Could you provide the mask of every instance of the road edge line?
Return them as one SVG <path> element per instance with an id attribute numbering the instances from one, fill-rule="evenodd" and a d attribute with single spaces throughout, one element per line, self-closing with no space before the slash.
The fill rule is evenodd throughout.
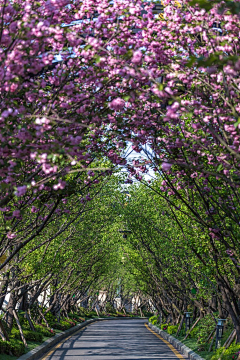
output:
<path id="1" fill-rule="evenodd" d="M 202 357 L 197 354 L 191 349 L 174 337 L 170 335 L 164 331 L 153 325 L 149 322 L 148 321 L 148 325 L 150 329 L 151 329 L 158 334 L 161 335 L 162 338 L 170 343 L 176 349 L 180 351 L 181 351 L 181 353 L 189 358 L 189 359 L 194 360 L 204 360 Z"/>
<path id="2" fill-rule="evenodd" d="M 173 346 L 173 345 L 168 342 L 168 341 L 164 339 L 158 334 L 154 331 L 146 324 L 145 323 L 145 327 L 153 334 L 166 344 L 175 355 L 180 359 L 184 359 L 183 355 L 178 352 Z"/>

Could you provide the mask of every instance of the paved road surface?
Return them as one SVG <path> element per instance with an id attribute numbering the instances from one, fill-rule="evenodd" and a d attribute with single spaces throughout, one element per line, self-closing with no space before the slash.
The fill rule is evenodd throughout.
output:
<path id="1" fill-rule="evenodd" d="M 175 355 L 168 346 L 145 327 L 146 319 L 139 319 L 129 320 L 122 319 L 118 320 L 113 320 L 97 322 L 89 325 L 83 330 L 67 340 L 57 348 L 40 359 L 45 360 L 169 360 L 184 359 L 187 357 Z"/>

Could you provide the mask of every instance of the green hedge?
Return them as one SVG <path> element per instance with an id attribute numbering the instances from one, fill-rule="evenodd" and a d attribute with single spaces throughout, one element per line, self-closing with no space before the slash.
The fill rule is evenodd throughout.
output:
<path id="1" fill-rule="evenodd" d="M 168 327 L 168 324 L 161 324 L 161 330 L 167 331 Z"/>
<path id="2" fill-rule="evenodd" d="M 155 315 L 149 318 L 149 322 L 153 324 L 153 325 L 156 324 L 158 321 L 158 317 Z M 154 324 L 153 323 L 154 321 Z"/>
<path id="3" fill-rule="evenodd" d="M 43 340 L 43 334 L 40 332 L 28 330 L 23 330 L 23 334 L 26 340 L 40 342 L 44 341 Z M 14 328 L 13 328 L 11 333 L 11 337 L 15 337 L 17 339 L 21 340 L 21 338 L 20 331 Z"/>
<path id="4" fill-rule="evenodd" d="M 74 326 L 67 321 L 61 320 L 60 323 L 56 323 L 52 324 L 52 327 L 56 329 L 61 330 L 63 331 L 68 329 Z"/>
<path id="5" fill-rule="evenodd" d="M 171 335 L 176 333 L 178 328 L 178 326 L 176 325 L 171 325 L 167 327 L 167 331 L 169 335 L 170 334 Z"/>
<path id="6" fill-rule="evenodd" d="M 55 333 L 54 329 L 52 333 L 49 329 L 42 325 L 35 325 L 35 328 L 38 333 L 42 333 L 43 336 L 50 337 L 56 334 Z"/>
<path id="7" fill-rule="evenodd" d="M 221 360 L 226 360 L 235 359 L 233 360 L 237 359 L 238 356 L 240 351 L 240 344 L 236 344 L 234 343 L 226 350 L 221 358 Z M 218 349 L 217 349 L 215 354 L 211 357 L 211 360 L 218 360 L 220 357 L 221 353 L 222 353 L 224 348 L 222 347 Z"/>
<path id="8" fill-rule="evenodd" d="M 10 339 L 10 341 L 2 341 L 0 338 L 0 353 L 11 354 L 18 357 L 24 354 L 25 352 L 25 348 L 24 344 L 20 341 L 16 339 Z"/>

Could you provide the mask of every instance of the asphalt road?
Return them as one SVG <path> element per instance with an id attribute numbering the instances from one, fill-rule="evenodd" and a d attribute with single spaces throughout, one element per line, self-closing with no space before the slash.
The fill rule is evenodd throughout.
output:
<path id="1" fill-rule="evenodd" d="M 137 319 L 129 320 L 121 319 L 119 320 L 113 320 L 97 322 L 87 326 L 85 329 L 68 339 L 57 348 L 52 349 L 48 354 L 41 358 L 43 360 L 161 360 L 168 360 L 183 359 L 187 358 L 178 353 L 175 355 L 173 351 L 169 348 L 167 344 L 162 341 L 145 327 L 146 319 Z"/>

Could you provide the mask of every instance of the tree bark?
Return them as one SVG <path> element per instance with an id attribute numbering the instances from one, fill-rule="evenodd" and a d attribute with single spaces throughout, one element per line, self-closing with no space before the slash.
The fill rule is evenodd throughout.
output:
<path id="1" fill-rule="evenodd" d="M 6 322 L 7 326 L 10 330 L 12 329 L 14 316 L 13 312 L 16 306 L 17 300 L 13 293 L 11 293 L 9 301 L 7 306 L 6 313 L 4 317 L 4 321 Z"/>
<path id="2" fill-rule="evenodd" d="M 40 308 L 38 308 L 39 313 L 44 321 L 48 329 L 51 329 L 45 317 Z"/>
<path id="3" fill-rule="evenodd" d="M 5 329 L 1 319 L 0 320 L 0 335 L 3 341 L 7 341 L 5 340 L 9 341 L 9 338 L 7 333 Z"/>
<path id="4" fill-rule="evenodd" d="M 184 315 L 182 315 L 182 318 L 177 331 L 176 336 L 178 336 L 182 328 L 184 320 Z"/>
<path id="5" fill-rule="evenodd" d="M 30 309 L 27 309 L 29 310 L 25 312 L 25 316 L 28 321 L 30 327 L 32 331 L 36 331 L 36 330 L 32 321 L 31 316 Z"/>
<path id="6" fill-rule="evenodd" d="M 26 348 L 27 347 L 28 347 L 26 340 L 24 336 L 22 328 L 18 318 L 17 314 L 15 310 L 13 310 L 13 315 L 15 319 L 20 332 L 21 337 L 23 342 Z"/>
<path id="7" fill-rule="evenodd" d="M 187 339 L 190 333 L 198 323 L 200 321 L 200 317 L 199 317 L 192 326 L 186 335 L 184 339 L 185 341 Z"/>

